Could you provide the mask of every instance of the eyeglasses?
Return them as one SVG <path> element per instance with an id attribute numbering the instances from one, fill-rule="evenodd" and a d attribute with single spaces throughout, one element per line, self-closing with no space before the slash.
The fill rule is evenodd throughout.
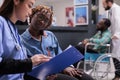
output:
<path id="1" fill-rule="evenodd" d="M 49 17 L 51 16 L 45 15 L 41 13 L 42 14 L 36 14 L 36 15 L 38 19 L 38 20 L 46 22 L 49 22 L 50 21 Z"/>

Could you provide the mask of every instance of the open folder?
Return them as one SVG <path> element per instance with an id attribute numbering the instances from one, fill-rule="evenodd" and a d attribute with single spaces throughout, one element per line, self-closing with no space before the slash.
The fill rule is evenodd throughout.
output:
<path id="1" fill-rule="evenodd" d="M 49 61 L 41 64 L 32 70 L 32 72 L 28 73 L 30 75 L 40 80 L 45 80 L 45 77 L 49 75 L 58 73 L 65 69 L 66 67 L 70 66 L 70 65 L 75 63 L 76 62 L 77 62 L 83 58 L 83 56 L 75 47 L 71 47 L 65 50 L 60 54 L 54 57 Z"/>

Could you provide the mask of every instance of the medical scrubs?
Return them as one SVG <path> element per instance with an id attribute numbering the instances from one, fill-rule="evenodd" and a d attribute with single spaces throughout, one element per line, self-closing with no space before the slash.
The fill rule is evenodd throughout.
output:
<path id="1" fill-rule="evenodd" d="M 53 57 L 56 55 L 61 53 L 62 51 L 60 47 L 57 39 L 54 34 L 50 31 L 45 30 L 44 33 L 41 38 L 42 38 L 41 41 L 36 39 L 33 37 L 31 35 L 28 30 L 28 28 L 21 36 L 23 40 L 23 42 L 28 50 L 26 50 L 30 52 L 28 52 L 29 54 L 27 55 L 32 56 L 36 54 L 42 54 L 47 55 Z"/>
<path id="2" fill-rule="evenodd" d="M 22 71 L 19 71 L 23 69 L 21 68 L 26 68 L 21 65 L 25 65 L 26 62 L 30 60 L 28 60 L 26 59 L 25 61 L 22 59 L 28 58 L 27 57 L 26 52 L 26 50 L 22 44 L 21 41 L 21 39 L 18 33 L 17 29 L 13 23 L 7 18 L 5 18 L 1 16 L 0 17 L 0 69 L 1 67 L 0 72 L 0 80 L 22 80 L 23 76 L 23 75 Z M 18 72 L 13 70 L 19 70 L 17 71 L 21 73 L 22 74 L 17 73 L 19 74 L 12 74 L 13 73 L 11 72 L 16 73 Z M 28 64 L 28 66 L 32 65 L 30 61 Z M 22 66 L 18 66 L 18 67 L 16 66 L 21 64 L 19 63 L 24 63 L 22 64 L 20 65 Z M 2 70 L 2 68 L 5 69 L 6 67 L 6 70 Z M 15 59 L 17 63 L 13 63 L 15 62 Z M 4 72 L 4 71 L 7 73 L 6 75 Z M 11 74 L 9 74 L 9 70 L 10 72 Z M 14 67 L 11 66 L 14 65 Z M 11 69 L 8 69 L 9 67 Z M 23 60 L 23 61 L 19 61 L 22 60 Z M 9 64 L 11 65 L 6 65 Z M 8 70 L 8 73 L 7 71 Z"/>

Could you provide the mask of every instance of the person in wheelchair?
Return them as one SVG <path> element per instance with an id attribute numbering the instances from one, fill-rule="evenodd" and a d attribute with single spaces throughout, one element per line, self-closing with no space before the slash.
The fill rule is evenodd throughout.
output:
<path id="1" fill-rule="evenodd" d="M 84 56 L 86 52 L 89 53 L 93 53 L 97 54 L 100 53 L 104 53 L 108 51 L 108 50 L 107 46 L 102 46 L 104 43 L 104 45 L 110 43 L 111 38 L 111 34 L 109 30 L 107 29 L 110 27 L 111 23 L 109 19 L 105 18 L 104 18 L 98 22 L 96 26 L 97 31 L 95 35 L 92 37 L 88 39 L 84 39 L 81 43 L 75 46 Z M 84 58 L 80 63 L 79 68 L 83 69 L 84 67 Z M 86 51 L 85 50 L 85 45 L 88 44 L 89 43 L 96 44 L 94 45 L 88 45 Z M 87 65 L 88 69 L 87 70 L 91 69 L 92 68 L 89 64 Z M 74 66 L 78 66 L 78 63 L 75 63 Z"/>
<path id="2" fill-rule="evenodd" d="M 109 30 L 107 29 L 110 27 L 111 23 L 109 19 L 105 18 L 102 19 L 102 20 L 98 22 L 96 26 L 97 26 L 97 33 L 92 37 L 88 39 L 84 39 L 81 44 L 79 44 L 76 46 L 75 46 L 84 56 L 85 50 L 85 45 L 88 43 L 94 43 L 96 44 L 92 46 L 88 46 L 87 51 L 87 52 L 94 53 L 105 53 L 107 51 L 107 47 L 106 46 L 102 46 L 102 44 L 106 44 L 110 43 L 111 38 L 111 34 Z"/>

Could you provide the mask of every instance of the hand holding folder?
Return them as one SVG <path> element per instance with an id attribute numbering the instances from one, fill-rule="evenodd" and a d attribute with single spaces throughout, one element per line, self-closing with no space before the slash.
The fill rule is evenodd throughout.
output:
<path id="1" fill-rule="evenodd" d="M 66 67 L 70 66 L 70 65 L 75 63 L 76 62 L 77 62 L 83 58 L 83 56 L 75 47 L 71 47 L 67 49 L 60 54 L 55 57 L 54 57 L 49 61 L 41 64 L 32 70 L 32 72 L 28 73 L 30 75 L 36 78 L 41 80 L 45 80 L 45 78 L 46 76 L 58 73 L 65 69 Z"/>

